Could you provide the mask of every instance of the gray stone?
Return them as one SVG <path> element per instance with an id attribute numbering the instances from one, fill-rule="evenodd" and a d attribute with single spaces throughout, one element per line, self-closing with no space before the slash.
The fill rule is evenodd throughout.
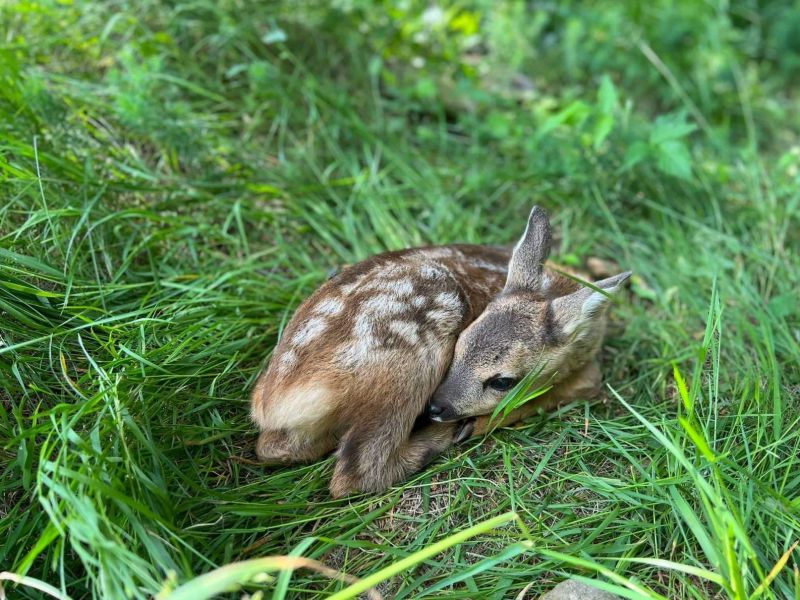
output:
<path id="1" fill-rule="evenodd" d="M 562 582 L 546 594 L 540 597 L 540 600 L 619 600 L 619 596 L 614 595 L 574 580 L 567 580 Z"/>

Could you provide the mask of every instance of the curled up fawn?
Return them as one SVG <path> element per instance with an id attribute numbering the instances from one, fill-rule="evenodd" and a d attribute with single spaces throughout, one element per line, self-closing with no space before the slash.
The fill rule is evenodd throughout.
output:
<path id="1" fill-rule="evenodd" d="M 631 276 L 627 272 L 596 282 L 593 289 L 545 268 L 551 244 L 549 219 L 543 210 L 533 207 L 525 232 L 513 250 L 481 245 L 454 245 L 411 249 L 380 254 L 341 271 L 302 303 L 286 328 L 266 371 L 260 376 L 252 395 L 252 416 L 261 429 L 255 452 L 264 463 L 279 464 L 313 461 L 336 449 L 336 463 L 329 491 L 337 498 L 353 491 L 380 491 L 421 469 L 427 462 L 457 441 L 488 431 L 489 416 L 507 392 L 528 373 L 538 369 L 533 386 L 548 381 L 553 389 L 509 414 L 500 424 L 511 424 L 541 409 L 576 398 L 589 398 L 599 393 L 600 373 L 595 360 L 603 338 L 609 297 Z"/>

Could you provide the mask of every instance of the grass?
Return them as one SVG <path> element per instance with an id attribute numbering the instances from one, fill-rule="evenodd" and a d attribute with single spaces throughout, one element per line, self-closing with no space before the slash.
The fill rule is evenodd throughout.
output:
<path id="1" fill-rule="evenodd" d="M 566 576 L 582 577 L 632 598 L 800 598 L 800 320 L 798 88 L 800 12 L 789 4 L 636 2 L 527 6 L 515 3 L 402 4 L 336 3 L 142 2 L 19 1 L 0 5 L 0 491 L 0 569 L 17 574 L 4 586 L 11 597 L 142 598 L 201 583 L 208 595 L 225 576 L 266 597 L 356 597 L 350 582 L 312 570 L 280 571 L 316 562 L 375 584 L 389 597 L 532 598 Z M 335 268 L 383 250 L 427 243 L 512 241 L 534 200 L 549 209 L 558 231 L 557 260 L 575 266 L 588 256 L 607 257 L 636 272 L 629 297 L 616 307 L 603 356 L 607 390 L 601 404 L 576 403 L 557 412 L 458 447 L 407 483 L 383 494 L 331 501 L 326 490 L 332 462 L 268 471 L 253 461 L 247 394 L 293 308 Z"/>

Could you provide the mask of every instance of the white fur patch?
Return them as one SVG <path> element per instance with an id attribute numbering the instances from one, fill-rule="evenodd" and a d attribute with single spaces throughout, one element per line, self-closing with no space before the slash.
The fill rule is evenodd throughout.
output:
<path id="1" fill-rule="evenodd" d="M 435 322 L 440 325 L 449 326 L 460 322 L 462 316 L 460 312 L 449 309 L 434 309 L 426 312 L 426 318 Z"/>
<path id="2" fill-rule="evenodd" d="M 278 359 L 278 370 L 285 373 L 293 368 L 297 361 L 297 355 L 293 350 L 289 350 L 282 353 Z"/>
<path id="3" fill-rule="evenodd" d="M 394 333 L 402 337 L 408 344 L 417 345 L 420 343 L 419 330 L 418 324 L 413 322 L 396 320 L 388 323 L 387 327 Z"/>
<path id="4" fill-rule="evenodd" d="M 411 280 L 407 279 L 399 279 L 399 280 L 388 282 L 385 289 L 403 297 L 411 295 L 414 290 L 414 286 Z"/>
<path id="5" fill-rule="evenodd" d="M 366 311 L 376 316 L 388 316 L 402 311 L 406 309 L 407 305 L 395 299 L 391 296 L 387 294 L 379 294 L 364 301 L 361 306 L 361 311 Z"/>
<path id="6" fill-rule="evenodd" d="M 411 304 L 416 308 L 421 308 L 427 304 L 427 299 L 425 296 L 417 295 L 419 296 L 415 296 L 411 301 Z"/>
<path id="7" fill-rule="evenodd" d="M 314 310 L 314 313 L 326 315 L 335 315 L 341 312 L 344 306 L 344 302 L 339 298 L 331 297 L 325 299 L 318 303 Z"/>
<path id="8" fill-rule="evenodd" d="M 304 323 L 300 329 L 293 335 L 291 340 L 293 344 L 300 346 L 307 344 L 322 333 L 327 326 L 327 321 L 321 317 L 313 317 Z"/>
<path id="9" fill-rule="evenodd" d="M 374 329 L 372 315 L 360 313 L 356 318 L 352 333 L 358 338 L 363 338 L 372 337 Z"/>
<path id="10" fill-rule="evenodd" d="M 430 248 L 420 251 L 421 254 L 427 258 L 449 258 L 455 255 L 456 250 L 452 248 L 446 247 L 437 247 L 433 248 Z"/>
<path id="11" fill-rule="evenodd" d="M 374 333 L 374 320 L 372 315 L 367 313 L 362 312 L 356 317 L 352 332 L 353 337 L 345 343 L 343 347 L 338 350 L 337 354 L 337 358 L 340 363 L 347 367 L 354 367 L 366 363 L 374 353 L 377 343 Z"/>
<path id="12" fill-rule="evenodd" d="M 389 278 L 394 274 L 381 272 L 379 277 L 374 278 L 362 286 L 362 290 L 374 290 L 382 293 L 391 294 L 401 297 L 406 297 L 412 294 L 414 290 L 414 286 L 411 280 L 406 278 L 394 279 Z"/>
<path id="13" fill-rule="evenodd" d="M 481 259 L 475 259 L 471 262 L 473 266 L 480 269 L 505 275 L 507 271 L 507 265 L 500 265 Z"/>
<path id="14" fill-rule="evenodd" d="M 462 307 L 462 303 L 458 295 L 453 292 L 440 292 L 435 298 L 436 304 L 441 307 L 453 311 L 460 311 Z"/>
<path id="15" fill-rule="evenodd" d="M 343 295 L 348 295 L 360 288 L 368 274 L 360 274 L 353 282 L 339 286 L 338 289 Z"/>
<path id="16" fill-rule="evenodd" d="M 374 321 L 371 314 L 360 313 L 356 318 L 352 331 L 353 337 L 344 344 L 337 352 L 337 360 L 344 366 L 350 368 L 356 367 L 367 363 L 375 357 L 377 342 L 374 333 Z"/>
<path id="17" fill-rule="evenodd" d="M 332 395 L 326 387 L 311 383 L 306 385 L 291 388 L 281 395 L 277 396 L 263 417 L 264 423 L 259 423 L 272 429 L 300 429 L 313 426 L 333 409 Z"/>

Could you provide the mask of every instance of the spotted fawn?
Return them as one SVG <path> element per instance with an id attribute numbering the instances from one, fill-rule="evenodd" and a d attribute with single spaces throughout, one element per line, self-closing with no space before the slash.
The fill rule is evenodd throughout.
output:
<path id="1" fill-rule="evenodd" d="M 335 498 L 356 491 L 381 491 L 421 469 L 429 460 L 466 436 L 486 433 L 490 414 L 510 388 L 532 370 L 540 369 L 535 385 L 545 380 L 554 385 L 551 391 L 508 415 L 500 424 L 510 424 L 548 406 L 579 397 L 587 398 L 599 392 L 600 374 L 594 359 L 602 341 L 609 298 L 631 274 L 626 272 L 586 287 L 545 267 L 551 244 L 549 221 L 544 211 L 534 206 L 525 232 L 513 250 L 485 245 L 452 245 L 409 249 L 381 254 L 349 267 L 326 282 L 300 306 L 288 324 L 252 394 L 252 415 L 261 430 L 255 451 L 261 460 L 272 465 L 313 461 L 336 449 L 336 463 L 329 490 Z"/>

